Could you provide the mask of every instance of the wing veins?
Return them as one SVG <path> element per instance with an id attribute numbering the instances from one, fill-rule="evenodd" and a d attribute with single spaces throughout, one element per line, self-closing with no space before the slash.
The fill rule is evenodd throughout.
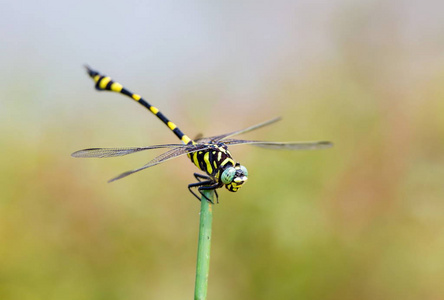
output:
<path id="1" fill-rule="evenodd" d="M 72 157 L 91 158 L 102 158 L 122 156 L 142 151 L 154 149 L 165 148 L 179 148 L 186 147 L 186 145 L 180 144 L 165 144 L 163 145 L 156 145 L 144 147 L 133 147 L 111 148 L 90 148 L 77 151 L 71 154 Z"/>
<path id="2" fill-rule="evenodd" d="M 223 142 L 226 144 L 231 145 L 249 144 L 251 145 L 263 148 L 281 150 L 313 150 L 329 148 L 333 146 L 332 142 L 325 141 L 303 142 L 272 142 L 249 140 L 230 139 Z"/>
<path id="3" fill-rule="evenodd" d="M 254 125 L 251 126 L 244 129 L 239 130 L 232 132 L 220 135 L 208 137 L 196 140 L 196 142 L 203 143 L 207 143 L 211 141 L 215 142 L 220 141 L 229 137 L 237 135 L 255 130 L 269 125 L 281 120 L 281 117 L 277 117 L 270 120 Z"/>
<path id="4" fill-rule="evenodd" d="M 185 147 L 175 148 L 168 151 L 156 157 L 143 166 L 142 167 L 125 172 L 115 177 L 107 182 L 112 182 L 119 179 L 123 178 L 137 172 L 164 162 L 178 157 L 187 154 L 207 149 L 210 146 L 206 144 L 196 144 L 198 145 L 193 145 Z"/>

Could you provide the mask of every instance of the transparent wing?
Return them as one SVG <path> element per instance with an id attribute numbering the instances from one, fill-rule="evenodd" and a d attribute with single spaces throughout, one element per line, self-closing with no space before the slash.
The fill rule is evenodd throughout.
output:
<path id="1" fill-rule="evenodd" d="M 223 142 L 227 145 L 231 145 L 248 144 L 259 147 L 271 149 L 288 150 L 308 150 L 323 149 L 332 147 L 334 145 L 330 142 L 326 141 L 304 142 L 270 142 L 258 141 L 248 140 L 228 139 Z"/>
<path id="2" fill-rule="evenodd" d="M 201 139 L 196 140 L 196 142 L 203 143 L 207 143 L 211 141 L 212 141 L 216 142 L 227 138 L 233 136 L 255 130 L 274 123 L 282 119 L 280 118 L 282 117 L 276 117 L 276 118 L 266 121 L 262 123 L 251 126 L 247 128 L 229 133 L 224 134 L 210 137 L 206 137 Z"/>
<path id="3" fill-rule="evenodd" d="M 80 150 L 75 152 L 71 154 L 72 157 L 91 158 L 100 158 L 113 157 L 122 156 L 142 151 L 147 150 L 163 148 L 177 148 L 186 147 L 186 145 L 180 144 L 165 144 L 163 145 L 156 145 L 145 147 L 137 147 L 115 148 L 92 148 Z"/>
<path id="4" fill-rule="evenodd" d="M 132 174 L 148 168 L 164 162 L 177 157 L 182 156 L 186 154 L 208 149 L 210 145 L 201 144 L 196 145 L 189 145 L 185 147 L 175 148 L 168 151 L 156 157 L 152 160 L 143 166 L 139 168 L 125 172 L 114 178 L 113 178 L 107 182 L 112 182 L 119 179 L 123 178 Z"/>

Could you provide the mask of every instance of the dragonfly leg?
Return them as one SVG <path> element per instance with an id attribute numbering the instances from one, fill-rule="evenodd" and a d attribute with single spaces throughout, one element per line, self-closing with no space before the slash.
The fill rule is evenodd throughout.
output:
<path id="1" fill-rule="evenodd" d="M 211 179 L 209 176 L 200 174 L 198 173 L 194 173 L 194 176 L 200 183 L 202 178 L 203 179 L 204 179 L 208 181 L 208 180 L 212 180 Z"/>
<path id="2" fill-rule="evenodd" d="M 219 204 L 218 197 L 217 189 L 214 189 L 214 190 L 216 197 L 216 203 Z"/>
<path id="3" fill-rule="evenodd" d="M 211 177 L 197 173 L 194 173 L 194 177 L 200 182 L 198 183 L 204 182 L 200 180 L 202 179 L 206 179 L 205 183 L 206 182 L 211 181 L 209 182 L 213 183 L 215 182 L 211 180 Z M 213 189 L 215 190 L 214 191 L 216 196 L 217 203 L 219 203 L 218 198 L 218 194 L 216 189 L 217 187 Z M 208 200 L 207 197 L 206 197 L 199 191 L 204 197 Z M 197 186 L 192 186 L 194 187 L 199 186 L 201 185 L 195 185 Z M 193 192 L 192 193 L 196 196 Z"/>
<path id="4" fill-rule="evenodd" d="M 200 188 L 201 188 L 206 185 L 209 186 L 214 183 L 212 180 L 207 180 L 205 181 L 201 181 L 194 183 L 189 184 L 188 187 L 189 191 L 200 201 L 201 199 L 192 189 L 192 188 L 197 187 L 201 195 Z M 213 202 L 204 195 L 203 195 L 207 200 L 214 204 Z"/>
<path id="5" fill-rule="evenodd" d="M 214 191 L 216 195 L 216 202 L 219 203 L 218 198 L 218 194 L 216 190 L 216 189 L 220 187 L 220 184 L 216 182 L 217 183 L 215 183 L 211 185 L 204 185 L 199 187 L 198 189 L 202 196 L 204 197 L 212 203 L 215 204 L 207 198 L 202 192 L 204 190 L 214 190 Z"/>

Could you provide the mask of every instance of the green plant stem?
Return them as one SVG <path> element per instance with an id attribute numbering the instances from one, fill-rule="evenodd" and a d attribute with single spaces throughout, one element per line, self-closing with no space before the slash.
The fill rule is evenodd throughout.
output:
<path id="1" fill-rule="evenodd" d="M 210 261 L 211 234 L 212 232 L 212 214 L 213 204 L 211 203 L 203 197 L 201 199 L 200 224 L 199 229 L 198 248 L 196 270 L 195 293 L 194 300 L 202 300 L 206 299 L 207 293 L 208 280 Z M 214 191 L 202 191 L 206 197 L 214 202 Z"/>

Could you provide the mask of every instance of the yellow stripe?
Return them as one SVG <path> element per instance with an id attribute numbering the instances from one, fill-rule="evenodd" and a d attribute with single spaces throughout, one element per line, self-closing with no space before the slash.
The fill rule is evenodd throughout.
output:
<path id="1" fill-rule="evenodd" d="M 114 82 L 111 86 L 111 90 L 115 92 L 120 92 L 122 89 L 123 88 L 122 85 L 116 82 Z"/>
<path id="2" fill-rule="evenodd" d="M 184 135 L 181 140 L 183 140 L 181 141 L 185 144 L 188 144 L 191 140 L 188 136 Z"/>
<path id="3" fill-rule="evenodd" d="M 231 158 L 227 157 L 221 164 L 222 167 L 228 163 L 228 162 L 232 162 L 233 166 L 234 164 L 234 162 Z"/>
<path id="4" fill-rule="evenodd" d="M 216 160 L 213 160 L 213 164 L 215 171 L 217 168 L 217 164 Z"/>
<path id="5" fill-rule="evenodd" d="M 93 77 L 93 80 L 97 83 L 101 77 L 100 75 L 97 75 Z"/>
<path id="6" fill-rule="evenodd" d="M 141 98 L 141 96 L 137 94 L 133 94 L 132 97 L 135 101 L 139 101 Z"/>
<path id="7" fill-rule="evenodd" d="M 209 154 L 211 153 L 207 152 L 206 152 L 204 156 L 204 160 L 206 164 L 207 169 L 207 173 L 210 174 L 212 174 L 213 169 L 209 160 Z"/>
<path id="8" fill-rule="evenodd" d="M 197 153 L 191 153 L 192 156 L 193 154 L 193 161 L 196 166 L 200 169 L 199 162 L 197 158 Z"/>
<path id="9" fill-rule="evenodd" d="M 111 78 L 109 77 L 106 77 L 102 78 L 102 79 L 99 84 L 99 86 L 101 89 L 105 89 L 107 85 L 111 80 Z"/>
<path id="10" fill-rule="evenodd" d="M 152 113 L 157 114 L 159 111 L 156 107 L 152 106 L 151 105 L 150 109 Z"/>
<path id="11" fill-rule="evenodd" d="M 174 123 L 169 121 L 167 124 L 168 127 L 172 130 L 173 130 L 177 127 Z"/>
<path id="12" fill-rule="evenodd" d="M 222 152 L 218 152 L 217 161 L 220 161 L 221 160 Z"/>

